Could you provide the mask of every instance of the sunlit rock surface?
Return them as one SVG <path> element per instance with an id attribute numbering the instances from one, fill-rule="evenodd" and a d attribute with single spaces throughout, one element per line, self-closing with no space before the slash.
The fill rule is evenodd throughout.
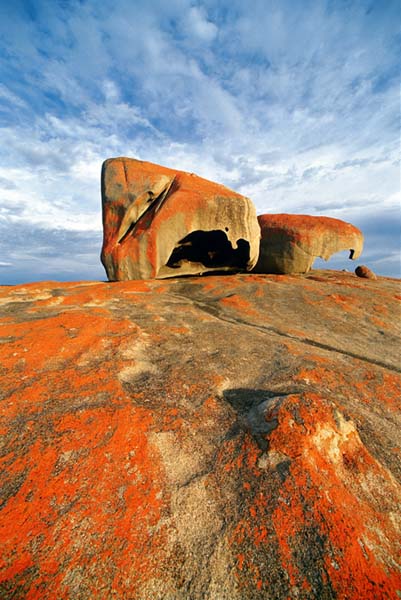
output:
<path id="1" fill-rule="evenodd" d="M 400 288 L 399 281 L 386 279 L 366 280 L 349 273 L 315 271 L 306 276 L 233 275 L 114 283 L 45 283 L 0 288 L 1 441 L 0 598 L 22 599 L 255 600 L 268 599 L 395 599 L 401 590 L 400 569 Z"/>
<path id="2" fill-rule="evenodd" d="M 360 230 L 348 223 L 334 218 L 303 215 L 285 214 L 266 214 L 258 217 L 262 235 L 259 259 L 255 268 L 255 272 L 264 273 L 288 274 L 295 273 L 307 273 L 317 257 L 327 260 L 335 253 L 345 250 L 350 250 L 350 258 L 355 259 L 360 256 L 363 246 L 363 236 Z"/>
<path id="3" fill-rule="evenodd" d="M 249 199 L 221 185 L 209 181 L 192 174 L 129 158 L 116 158 L 105 161 L 102 171 L 102 201 L 104 238 L 101 258 L 109 280 L 123 280 L 173 277 L 178 275 L 199 274 L 212 271 L 250 271 L 256 263 L 259 251 L 260 231 L 254 206 Z"/>

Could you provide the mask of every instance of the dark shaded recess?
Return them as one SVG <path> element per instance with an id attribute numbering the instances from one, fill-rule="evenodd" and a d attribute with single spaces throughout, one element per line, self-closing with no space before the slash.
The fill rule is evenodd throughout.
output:
<path id="1" fill-rule="evenodd" d="M 144 225 L 146 229 L 151 226 L 155 213 L 161 208 L 167 197 L 179 189 L 179 185 L 177 181 L 177 177 L 175 176 L 166 189 L 161 192 L 158 196 L 154 196 L 151 190 L 149 190 L 148 207 L 144 211 L 136 222 L 133 222 L 125 233 L 118 241 L 120 245 L 129 235 L 134 234 L 139 224 Z M 131 207 L 137 197 L 129 193 L 128 193 Z M 130 206 L 125 209 L 128 210 Z"/>
<path id="2" fill-rule="evenodd" d="M 225 232 L 218 230 L 206 231 L 198 230 L 191 233 L 177 243 L 166 265 L 171 268 L 179 268 L 182 261 L 196 262 L 200 263 L 209 268 L 229 267 L 241 269 L 245 269 L 249 260 L 250 250 L 249 242 L 243 239 L 237 240 L 237 248 L 234 249 Z"/>
<path id="3" fill-rule="evenodd" d="M 268 450 L 268 436 L 278 425 L 278 421 L 276 415 L 281 404 L 289 393 L 282 394 L 265 390 L 255 389 L 238 388 L 223 391 L 223 397 L 232 407 L 236 413 L 238 418 L 237 426 L 253 436 L 260 448 L 265 451 Z M 279 475 L 285 477 L 288 470 L 288 465 L 282 465 L 284 471 Z M 270 418 L 265 418 L 268 413 Z"/>

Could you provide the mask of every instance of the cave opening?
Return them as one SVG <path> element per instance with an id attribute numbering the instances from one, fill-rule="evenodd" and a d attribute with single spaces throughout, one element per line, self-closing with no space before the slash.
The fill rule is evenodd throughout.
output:
<path id="1" fill-rule="evenodd" d="M 179 269 L 183 261 L 202 263 L 206 268 L 220 268 L 245 269 L 249 260 L 250 250 L 250 243 L 243 239 L 237 240 L 237 248 L 234 249 L 225 232 L 220 230 L 204 231 L 200 229 L 191 233 L 179 241 L 170 256 L 166 266 L 172 268 Z"/>

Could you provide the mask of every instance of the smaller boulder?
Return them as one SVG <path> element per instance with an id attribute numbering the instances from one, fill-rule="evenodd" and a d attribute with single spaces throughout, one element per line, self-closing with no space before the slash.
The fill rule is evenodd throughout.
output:
<path id="1" fill-rule="evenodd" d="M 356 266 L 355 273 L 358 277 L 376 280 L 377 278 L 376 274 L 366 266 L 365 265 L 361 265 L 357 267 Z"/>
<path id="2" fill-rule="evenodd" d="M 257 217 L 261 228 L 261 240 L 259 258 L 254 271 L 260 273 L 290 274 L 295 273 L 307 273 L 313 265 L 314 260 L 318 257 L 328 260 L 333 253 L 349 249 L 350 253 L 349 259 L 354 259 L 360 256 L 363 246 L 363 236 L 360 230 L 348 223 L 334 218 L 303 215 L 281 214 L 268 214 Z"/>

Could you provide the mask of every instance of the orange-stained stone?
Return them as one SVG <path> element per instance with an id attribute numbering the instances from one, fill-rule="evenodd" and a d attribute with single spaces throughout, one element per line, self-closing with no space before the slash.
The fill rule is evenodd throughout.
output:
<path id="1" fill-rule="evenodd" d="M 256 263 L 259 251 L 260 231 L 254 206 L 249 199 L 221 185 L 201 178 L 196 175 L 129 158 L 115 158 L 105 161 L 102 170 L 102 199 L 104 236 L 101 258 L 109 280 L 124 280 L 173 277 L 181 275 L 198 274 L 209 271 L 250 271 Z"/>
<path id="2" fill-rule="evenodd" d="M 332 254 L 344 250 L 350 250 L 350 258 L 354 259 L 359 257 L 363 246 L 363 235 L 355 226 L 340 220 L 328 217 L 286 214 L 266 214 L 258 217 L 261 230 L 261 241 L 259 258 L 254 271 L 261 273 L 280 273 L 284 274 L 299 273 L 307 273 L 313 265 L 314 260 L 318 257 L 328 260 Z"/>
<path id="3" fill-rule="evenodd" d="M 399 281 L 383 278 L 368 281 L 347 273 L 322 271 L 300 277 L 250 274 L 107 283 L 68 283 L 46 282 L 0 288 L 0 432 L 0 599 L 81 600 L 201 600 L 332 599 L 351 600 L 396 599 L 401 589 L 400 546 L 401 465 L 400 436 L 401 367 L 399 357 L 401 333 Z"/>
<path id="4" fill-rule="evenodd" d="M 377 277 L 375 273 L 365 265 L 356 266 L 355 273 L 358 277 L 370 279 L 377 279 Z"/>

